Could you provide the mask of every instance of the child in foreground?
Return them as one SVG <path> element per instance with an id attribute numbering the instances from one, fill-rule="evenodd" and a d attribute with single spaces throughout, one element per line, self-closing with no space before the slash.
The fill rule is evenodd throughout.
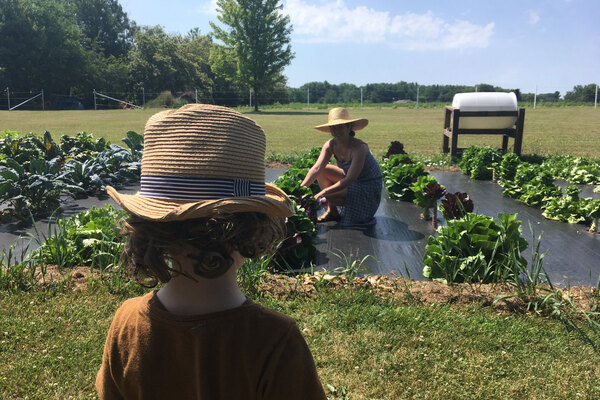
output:
<path id="1" fill-rule="evenodd" d="M 265 135 L 260 127 L 242 114 L 223 107 L 192 104 L 179 109 L 160 112 L 149 119 L 145 129 L 140 193 L 133 195 L 120 194 L 112 187 L 107 188 L 108 194 L 131 215 L 123 229 L 128 238 L 123 255 L 124 262 L 140 281 L 165 284 L 159 289 L 144 296 L 127 300 L 118 310 L 111 324 L 105 345 L 102 365 L 97 375 L 96 386 L 100 399 L 205 399 L 209 400 L 290 399 L 326 399 L 311 354 L 296 324 L 291 318 L 263 307 L 246 298 L 237 285 L 236 272 L 246 258 L 255 258 L 273 251 L 285 232 L 284 218 L 293 214 L 293 207 L 288 197 L 276 187 L 264 182 Z"/>

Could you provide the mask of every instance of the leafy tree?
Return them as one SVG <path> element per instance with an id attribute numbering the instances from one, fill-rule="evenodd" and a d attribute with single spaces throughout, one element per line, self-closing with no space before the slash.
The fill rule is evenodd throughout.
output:
<path id="1" fill-rule="evenodd" d="M 213 96 L 212 89 L 214 85 L 212 72 L 208 64 L 208 60 L 212 43 L 209 37 L 201 35 L 197 29 L 190 31 L 187 36 L 173 35 L 166 33 L 161 26 L 148 27 L 140 27 L 134 37 L 134 45 L 129 54 L 129 69 L 131 74 L 132 86 L 138 90 L 142 87 L 157 92 L 165 90 L 178 91 L 191 91 L 197 89 L 199 97 L 205 102 L 213 102 Z"/>
<path id="2" fill-rule="evenodd" d="M 63 1 L 57 0 L 0 0 L 0 60 L 1 78 L 14 90 L 23 91 L 44 89 L 48 91 L 67 94 L 71 86 L 81 78 L 83 66 L 85 62 L 85 52 L 81 46 L 83 39 L 81 32 L 73 21 L 71 7 Z"/>
<path id="3" fill-rule="evenodd" d="M 289 64 L 294 56 L 291 50 L 290 43 L 291 26 L 289 16 L 283 15 L 280 11 L 283 7 L 279 0 L 217 0 L 218 19 L 226 28 L 222 28 L 210 21 L 214 38 L 221 41 L 223 45 L 215 46 L 211 54 L 211 63 L 215 71 L 220 74 L 252 88 L 255 94 L 254 109 L 258 111 L 259 101 L 265 92 L 272 90 L 277 82 L 281 82 L 283 68 Z"/>
<path id="4" fill-rule="evenodd" d="M 117 0 L 67 0 L 74 5 L 76 23 L 80 28 L 85 37 L 89 39 L 92 47 L 100 49 L 107 56 L 113 55 L 114 57 L 126 56 L 133 42 L 133 35 L 135 28 L 135 23 L 131 23 L 128 17 Z"/>
<path id="5" fill-rule="evenodd" d="M 580 102 L 594 102 L 595 98 L 596 88 L 596 84 L 591 83 L 585 86 L 579 85 L 575 86 L 572 91 L 568 91 L 565 95 L 565 100 L 569 101 Z"/>

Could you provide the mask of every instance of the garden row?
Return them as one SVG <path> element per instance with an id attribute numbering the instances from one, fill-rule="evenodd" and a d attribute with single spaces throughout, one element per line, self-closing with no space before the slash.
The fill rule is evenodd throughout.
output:
<path id="1" fill-rule="evenodd" d="M 489 147 L 472 147 L 465 150 L 459 165 L 464 173 L 475 179 L 494 179 L 504 188 L 503 195 L 520 201 L 529 206 L 544 210 L 542 215 L 549 219 L 572 223 L 581 223 L 586 224 L 591 232 L 596 232 L 598 228 L 598 220 L 600 216 L 600 200 L 578 197 L 582 190 L 574 184 L 596 185 L 593 191 L 600 192 L 600 160 L 592 160 L 587 158 L 564 155 L 556 155 L 547 157 L 539 156 L 526 156 L 520 157 L 513 153 L 503 154 L 497 150 Z M 571 183 L 564 190 L 554 182 L 560 179 Z"/>
<path id="2" fill-rule="evenodd" d="M 424 258 L 423 276 L 447 282 L 478 281 L 489 282 L 518 280 L 528 266 L 521 253 L 529 244 L 521 236 L 521 221 L 516 221 L 516 214 L 499 214 L 497 219 L 473 213 L 473 202 L 466 193 L 448 193 L 414 156 L 405 154 L 401 143 L 393 142 L 381 163 L 385 186 L 391 198 L 401 201 L 412 201 L 423 210 L 423 218 L 430 216 L 436 229 L 438 204 L 446 223 L 429 237 Z M 75 138 L 62 136 L 58 145 L 46 131 L 42 140 L 32 135 L 19 138 L 8 132 L 3 139 L 0 167 L 0 200 L 10 205 L 5 214 L 24 219 L 55 212 L 60 195 L 83 196 L 102 192 L 106 185 L 117 185 L 138 177 L 143 144 L 141 136 L 129 131 L 124 140 L 129 149 L 107 143 L 102 139 L 94 140 L 91 135 L 81 133 Z M 507 193 L 522 193 L 518 199 L 529 204 L 544 204 L 546 214 L 568 200 L 584 221 L 597 217 L 599 200 L 573 199 L 573 189 L 568 187 L 566 196 L 556 196 L 562 190 L 551 182 L 557 177 L 575 182 L 599 183 L 600 168 L 597 162 L 563 155 L 552 158 L 535 157 L 536 163 L 523 161 L 513 154 L 503 155 L 490 148 L 472 148 L 465 151 L 460 167 L 475 179 L 492 178 L 497 174 Z M 122 238 L 114 223 L 126 214 L 109 206 L 99 209 L 94 208 L 67 219 L 57 220 L 52 232 L 38 240 L 41 247 L 27 256 L 28 264 L 55 264 L 62 268 L 86 264 L 101 270 L 118 264 Z M 279 271 L 310 266 L 315 254 L 315 228 L 317 204 L 313 197 L 320 190 L 315 182 L 309 189 L 299 185 L 319 155 L 321 148 L 313 148 L 310 152 L 295 160 L 290 167 L 275 183 L 295 201 L 296 214 L 287 220 L 288 235 L 270 264 Z"/>
<path id="3" fill-rule="evenodd" d="M 54 141 L 49 132 L 45 132 L 42 138 L 30 134 L 20 137 L 14 132 L 5 132 L 0 139 L 0 203 L 6 205 L 2 215 L 2 221 L 28 221 L 32 218 L 43 218 L 60 211 L 61 197 L 66 196 L 77 198 L 104 193 L 106 185 L 118 186 L 133 180 L 139 180 L 143 140 L 142 136 L 130 130 L 123 141 L 129 149 L 107 142 L 102 138 L 95 140 L 92 135 L 82 132 L 73 137 L 65 135 L 61 136 L 58 144 Z"/>

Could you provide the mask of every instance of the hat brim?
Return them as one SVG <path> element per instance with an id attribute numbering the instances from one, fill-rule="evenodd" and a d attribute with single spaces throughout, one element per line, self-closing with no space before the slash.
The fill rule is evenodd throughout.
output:
<path id="1" fill-rule="evenodd" d="M 353 119 L 349 120 L 340 119 L 334 120 L 324 124 L 313 127 L 316 129 L 323 132 L 329 133 L 331 132 L 330 127 L 332 126 L 345 124 L 352 123 L 352 129 L 355 131 L 362 129 L 368 125 L 368 119 Z"/>
<path id="2" fill-rule="evenodd" d="M 209 217 L 217 214 L 247 212 L 259 212 L 273 216 L 288 217 L 294 214 L 294 207 L 288 196 L 280 189 L 274 185 L 266 183 L 266 196 L 236 197 L 193 202 L 158 198 L 154 198 L 137 195 L 120 194 L 112 186 L 107 186 L 106 190 L 110 197 L 121 207 L 131 213 L 141 218 L 159 222 L 177 221 L 198 218 Z"/>

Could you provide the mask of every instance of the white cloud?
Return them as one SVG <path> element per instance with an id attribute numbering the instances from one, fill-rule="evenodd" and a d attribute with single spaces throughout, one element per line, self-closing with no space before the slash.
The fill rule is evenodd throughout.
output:
<path id="1" fill-rule="evenodd" d="M 534 25 L 532 24 L 536 24 L 540 21 L 540 17 L 539 12 L 532 10 L 527 10 L 526 12 L 528 23 Z"/>
<path id="2" fill-rule="evenodd" d="M 217 11 L 217 0 L 208 0 L 198 6 L 200 7 L 195 8 L 194 12 L 201 14 L 207 14 L 205 15 L 215 16 L 218 14 Z"/>
<path id="3" fill-rule="evenodd" d="M 302 0 L 287 0 L 283 11 L 289 14 L 294 28 L 294 39 L 305 42 L 338 43 L 342 42 L 357 43 L 386 43 L 393 47 L 410 50 L 452 49 L 479 48 L 488 46 L 495 24 L 479 25 L 466 21 L 446 21 L 429 11 L 423 14 L 407 13 L 400 15 L 390 16 L 389 12 L 376 10 L 362 5 L 351 10 L 342 0 L 328 0 L 314 5 Z"/>

